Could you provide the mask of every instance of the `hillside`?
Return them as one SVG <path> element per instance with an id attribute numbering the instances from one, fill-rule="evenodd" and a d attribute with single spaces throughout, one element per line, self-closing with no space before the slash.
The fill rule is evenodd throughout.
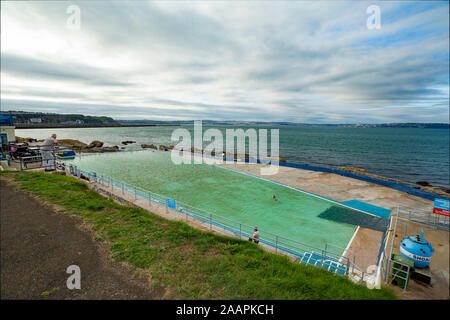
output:
<path id="1" fill-rule="evenodd" d="M 115 120 L 110 117 L 102 116 L 87 116 L 80 114 L 59 114 L 53 113 L 31 112 L 11 111 L 9 112 L 5 112 L 2 114 L 8 115 L 12 115 L 15 124 L 18 125 L 22 124 L 43 125 L 58 124 L 62 125 L 67 124 L 67 125 L 76 124 L 80 125 L 84 124 L 89 125 L 105 125 L 118 124 Z"/>

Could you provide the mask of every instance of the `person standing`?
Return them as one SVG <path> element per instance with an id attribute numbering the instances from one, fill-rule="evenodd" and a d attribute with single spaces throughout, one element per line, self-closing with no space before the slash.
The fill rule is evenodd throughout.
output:
<path id="1" fill-rule="evenodd" d="M 45 171 L 53 171 L 55 167 L 54 149 L 57 142 L 56 138 L 56 134 L 52 134 L 51 136 L 46 139 L 40 150 L 41 150 L 42 162 L 45 169 Z"/>

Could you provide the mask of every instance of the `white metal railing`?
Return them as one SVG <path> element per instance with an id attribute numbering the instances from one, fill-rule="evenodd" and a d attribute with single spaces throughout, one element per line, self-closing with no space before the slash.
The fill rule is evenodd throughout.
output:
<path id="1" fill-rule="evenodd" d="M 385 247 L 383 253 L 381 257 L 381 261 L 380 270 L 384 279 L 384 284 L 392 283 L 400 281 L 404 281 L 402 289 L 406 291 L 409 280 L 410 273 L 411 269 L 409 266 L 398 261 L 393 260 L 393 254 L 395 241 L 398 230 L 399 225 L 404 225 L 404 232 L 403 237 L 406 237 L 406 232 L 407 224 L 400 221 L 401 219 L 400 213 L 401 211 L 400 207 L 397 207 L 395 216 L 391 216 L 391 220 L 388 231 L 389 231 L 391 239 L 389 253 L 388 255 L 386 251 L 387 247 Z M 392 221 L 395 217 L 395 223 L 392 227 Z M 389 237 L 386 240 L 387 243 L 389 241 Z"/>
<path id="2" fill-rule="evenodd" d="M 450 221 L 450 217 L 433 213 L 431 210 L 427 210 L 410 208 L 405 206 L 398 206 L 397 210 L 398 212 L 398 218 L 431 226 L 437 228 L 449 231 Z"/>
<path id="3" fill-rule="evenodd" d="M 125 196 L 130 196 L 136 200 L 144 200 L 151 206 L 156 204 L 164 207 L 166 213 L 172 212 L 181 215 L 186 222 L 193 220 L 207 228 L 211 231 L 218 231 L 230 236 L 240 239 L 247 239 L 252 235 L 254 227 L 216 214 L 202 209 L 197 208 L 182 202 L 176 201 L 176 207 L 170 207 L 169 201 L 173 200 L 167 197 L 124 182 L 114 178 L 87 172 L 79 169 L 75 166 L 68 165 L 74 169 L 70 173 L 78 177 L 82 174 L 94 180 L 111 191 L 115 191 Z M 356 257 L 352 251 L 327 242 L 324 249 L 263 230 L 259 230 L 260 237 L 259 242 L 266 246 L 276 253 L 287 255 L 293 260 L 300 263 L 306 263 L 317 266 L 341 275 L 345 275 L 357 282 L 363 282 L 365 274 L 355 263 Z M 308 259 L 304 258 L 309 255 Z"/>
<path id="4" fill-rule="evenodd" d="M 51 150 L 52 154 L 52 157 L 48 159 L 43 159 L 41 149 L 42 145 L 36 145 L 27 147 L 28 151 L 31 155 L 27 156 L 19 156 L 11 157 L 10 161 L 14 163 L 19 163 L 19 170 L 29 170 L 34 169 L 47 168 L 56 169 L 56 161 L 59 157 L 57 153 L 71 149 L 64 147 L 60 147 L 56 149 Z M 45 164 L 43 163 L 47 160 L 53 160 L 51 165 Z"/>

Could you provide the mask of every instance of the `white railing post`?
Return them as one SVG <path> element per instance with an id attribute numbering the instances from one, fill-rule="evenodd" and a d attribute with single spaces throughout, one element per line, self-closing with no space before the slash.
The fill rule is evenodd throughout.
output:
<path id="1" fill-rule="evenodd" d="M 134 186 L 134 197 L 135 201 L 137 198 L 137 193 L 136 186 Z"/>
<path id="2" fill-rule="evenodd" d="M 150 207 L 151 205 L 151 196 L 149 191 L 148 193 L 148 201 Z"/>
<path id="3" fill-rule="evenodd" d="M 212 230 L 212 214 L 210 214 L 210 233 Z"/>
<path id="4" fill-rule="evenodd" d="M 276 236 L 276 242 L 275 251 L 277 254 L 278 250 L 278 236 Z"/>
<path id="5" fill-rule="evenodd" d="M 122 181 L 122 195 L 124 195 L 124 184 Z"/>
<path id="6" fill-rule="evenodd" d="M 347 257 L 347 264 L 346 271 L 346 275 L 350 275 L 350 269 L 349 271 L 350 267 L 350 261 Z"/>
<path id="7" fill-rule="evenodd" d="M 242 224 L 240 224 L 240 241 L 242 238 Z"/>

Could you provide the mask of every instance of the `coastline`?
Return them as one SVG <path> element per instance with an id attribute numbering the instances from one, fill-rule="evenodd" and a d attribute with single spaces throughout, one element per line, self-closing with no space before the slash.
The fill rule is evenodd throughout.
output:
<path id="1" fill-rule="evenodd" d="M 376 175 L 395 183 L 400 182 L 409 186 L 418 187 L 417 182 L 428 182 L 430 185 L 450 189 L 448 178 L 448 151 L 448 139 L 446 130 L 398 129 L 386 128 L 382 130 L 370 128 L 311 128 L 283 127 L 280 143 L 279 153 L 289 163 L 305 164 L 332 169 L 337 169 L 343 166 L 352 166 L 365 169 L 367 175 Z M 93 138 L 102 141 L 109 146 L 117 145 L 125 150 L 140 149 L 139 144 L 161 144 L 168 145 L 177 143 L 170 140 L 172 131 L 177 127 L 152 126 L 136 128 L 82 128 L 29 130 L 25 129 L 16 130 L 16 134 L 23 137 L 32 137 L 44 139 L 52 133 L 58 133 L 58 139 L 77 139 L 89 144 Z M 138 144 L 121 147 L 120 142 L 124 140 L 137 140 Z M 227 126 L 217 126 L 224 136 Z M 192 136 L 192 127 L 186 127 Z M 366 138 L 371 141 L 370 145 L 364 142 Z M 208 125 L 203 126 L 205 130 L 212 127 Z M 242 127 L 246 129 L 251 127 Z"/>
<path id="2" fill-rule="evenodd" d="M 71 125 L 63 124 L 65 125 L 53 124 L 46 124 L 42 125 L 34 124 L 30 125 L 26 124 L 16 124 L 15 127 L 17 129 L 55 129 L 78 128 L 104 128 L 127 127 L 147 127 L 170 126 L 179 126 L 179 124 L 109 124 L 101 125 L 103 124 L 85 125 Z"/>
<path id="3" fill-rule="evenodd" d="M 425 181 L 419 181 L 419 183 L 413 183 L 389 178 L 369 173 L 365 169 L 352 166 L 341 166 L 336 169 L 325 167 L 320 167 L 311 165 L 294 163 L 287 161 L 283 157 L 279 157 L 280 166 L 295 167 L 298 169 L 303 169 L 321 172 L 330 172 L 356 179 L 363 180 L 360 176 L 368 177 L 369 182 L 377 183 L 376 180 L 385 181 L 388 188 L 391 183 L 391 188 L 397 190 L 408 192 L 401 189 L 401 186 L 418 190 L 416 193 L 424 192 L 425 197 L 429 194 L 437 195 L 437 197 L 450 197 L 450 189 L 440 186 L 434 186 Z M 135 150 L 126 150 L 125 145 L 136 143 L 135 141 L 123 141 L 121 146 L 103 146 L 103 142 L 94 140 L 89 145 L 78 140 L 72 139 L 59 139 L 62 146 L 73 149 L 78 154 L 100 153 L 111 152 L 137 151 L 148 149 L 163 151 L 171 151 L 175 146 L 157 145 L 159 146 L 151 145 L 141 144 L 141 149 Z M 243 161 L 239 159 L 249 160 L 249 154 L 224 154 L 226 158 L 231 157 L 238 161 Z M 16 136 L 20 142 L 26 142 L 35 145 L 41 141 L 34 138 L 24 138 Z M 191 147 L 191 153 L 199 155 L 203 153 L 203 151 Z M 349 175 L 341 174 L 348 171 Z M 400 188 L 396 188 L 396 185 L 400 186 Z M 413 194 L 415 190 L 411 190 Z M 429 200 L 432 197 L 428 196 Z"/>

